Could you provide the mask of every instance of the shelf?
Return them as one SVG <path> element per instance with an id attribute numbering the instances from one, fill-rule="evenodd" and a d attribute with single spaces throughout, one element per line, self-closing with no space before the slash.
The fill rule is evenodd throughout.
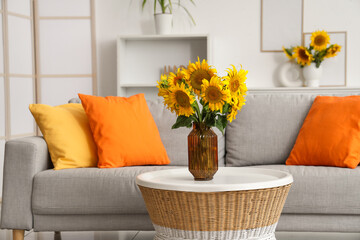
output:
<path id="1" fill-rule="evenodd" d="M 351 88 L 347 87 L 319 87 L 315 88 L 305 87 L 298 87 L 294 88 L 286 87 L 275 87 L 273 88 L 250 88 L 248 89 L 249 93 L 253 93 L 260 94 L 265 93 L 263 94 L 272 93 L 321 93 L 325 92 L 328 93 L 335 92 L 333 93 L 344 92 L 360 92 L 360 87 L 356 88 L 356 87 Z"/>
<path id="2" fill-rule="evenodd" d="M 143 83 L 145 84 L 137 83 L 132 84 L 130 83 L 131 84 L 127 83 L 122 83 L 120 86 L 123 88 L 136 88 L 151 87 L 156 87 L 157 85 L 158 84 L 148 83 Z"/>
<path id="3" fill-rule="evenodd" d="M 201 39 L 206 38 L 209 36 L 206 34 L 171 34 L 167 35 L 133 35 L 119 36 L 118 38 L 125 40 L 132 40 L 130 41 L 139 40 L 157 40 L 161 39 L 164 40 L 183 39 Z"/>
<path id="4" fill-rule="evenodd" d="M 179 67 L 188 65 L 189 60 L 193 62 L 199 57 L 201 59 L 207 59 L 211 64 L 210 43 L 210 39 L 208 35 L 204 34 L 191 34 L 187 35 L 139 35 L 119 36 L 117 39 L 117 96 L 127 96 L 145 91 L 145 97 L 150 98 L 157 95 L 158 90 L 156 87 L 161 75 L 164 71 L 164 66 L 170 66 L 172 70 L 173 66 Z"/>

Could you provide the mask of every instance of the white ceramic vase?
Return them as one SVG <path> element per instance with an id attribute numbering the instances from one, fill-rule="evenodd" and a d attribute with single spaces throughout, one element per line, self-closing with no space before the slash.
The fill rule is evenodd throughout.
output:
<path id="1" fill-rule="evenodd" d="M 173 18 L 172 14 L 168 14 L 167 13 L 163 14 L 155 14 L 155 21 L 156 33 L 161 35 L 170 34 L 171 34 L 172 28 L 172 18 Z"/>
<path id="2" fill-rule="evenodd" d="M 320 85 L 320 81 L 322 74 L 322 68 L 321 64 L 318 69 L 316 66 L 316 63 L 312 63 L 308 66 L 305 66 L 303 69 L 303 76 L 305 80 L 305 85 L 308 87 L 319 87 Z"/>

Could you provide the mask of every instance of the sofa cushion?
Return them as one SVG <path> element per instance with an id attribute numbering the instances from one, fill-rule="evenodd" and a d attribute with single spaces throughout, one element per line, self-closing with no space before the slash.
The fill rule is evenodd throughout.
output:
<path id="1" fill-rule="evenodd" d="M 162 165 L 171 163 L 161 140 L 159 132 L 145 99 L 144 94 L 137 94 L 130 97 L 118 97 L 110 96 L 106 97 L 78 94 L 81 100 L 86 113 L 95 143 L 97 147 L 98 159 L 98 168 L 112 168 L 128 166 L 155 165 Z"/>
<path id="2" fill-rule="evenodd" d="M 184 166 L 188 166 L 188 158 L 187 137 L 192 129 L 186 128 L 184 127 L 176 129 L 171 129 L 172 125 L 176 122 L 176 114 L 170 112 L 164 105 L 161 100 L 156 100 L 154 101 L 147 101 L 148 105 L 159 131 L 161 139 L 164 145 L 171 162 L 170 165 Z M 212 128 L 218 137 L 218 162 L 219 166 L 224 166 L 225 156 L 225 136 L 216 128 Z"/>
<path id="3" fill-rule="evenodd" d="M 360 122 L 360 96 L 335 97 L 333 96 L 319 96 L 316 97 L 306 118 L 300 130 L 294 146 L 289 157 L 286 161 L 286 165 L 305 165 L 330 166 L 356 168 L 360 161 L 360 130 L 359 126 Z"/>
<path id="4" fill-rule="evenodd" d="M 55 170 L 70 168 L 93 167 L 97 166 L 98 160 L 96 146 L 94 141 L 86 114 L 81 104 L 70 103 L 53 107 L 45 104 L 30 104 L 29 108 L 39 127 L 47 143 L 53 164 Z"/>
<path id="5" fill-rule="evenodd" d="M 308 94 L 248 94 L 246 104 L 238 115 L 237 119 L 228 125 L 226 133 L 226 166 L 242 166 L 268 164 L 284 164 L 296 140 L 298 133 L 315 97 L 314 95 Z"/>
<path id="6" fill-rule="evenodd" d="M 289 172 L 293 175 L 294 181 L 286 201 L 283 211 L 283 213 L 294 214 L 360 214 L 360 206 L 359 202 L 360 196 L 359 186 L 360 178 L 360 166 L 354 169 L 331 167 L 309 166 L 264 165 L 260 166 L 255 166 L 255 167 L 275 169 Z"/>
<path id="7" fill-rule="evenodd" d="M 65 169 L 56 171 L 54 170 L 48 170 L 38 173 L 34 178 L 32 201 L 32 206 L 33 214 L 130 214 L 147 214 L 146 208 L 140 191 L 136 185 L 135 179 L 138 174 L 150 171 L 173 168 L 168 166 L 135 166 L 133 167 L 127 167 L 106 169 L 92 168 Z"/>

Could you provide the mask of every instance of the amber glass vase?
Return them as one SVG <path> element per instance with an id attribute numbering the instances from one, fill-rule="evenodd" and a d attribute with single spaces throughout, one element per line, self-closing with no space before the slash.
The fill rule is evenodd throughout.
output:
<path id="1" fill-rule="evenodd" d="M 217 136 L 214 131 L 203 123 L 193 123 L 193 129 L 188 136 L 188 166 L 189 170 L 192 174 L 196 180 L 204 181 L 211 180 L 218 169 L 218 155 L 217 140 Z"/>

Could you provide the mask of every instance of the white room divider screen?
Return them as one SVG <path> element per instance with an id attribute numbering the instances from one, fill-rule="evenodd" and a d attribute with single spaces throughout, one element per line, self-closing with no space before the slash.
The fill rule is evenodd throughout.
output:
<path id="1" fill-rule="evenodd" d="M 4 148 L 5 140 L 20 137 L 31 136 L 36 134 L 36 130 L 35 123 L 28 109 L 29 103 L 35 102 L 35 72 L 34 49 L 33 20 L 33 9 L 31 1 L 27 0 L 2 0 L 1 5 L 1 14 L 2 28 L 0 66 L 1 71 L 0 90 L 1 95 L 0 106 L 0 135 L 1 139 L 0 146 L 1 174 L 2 172 Z M 2 184 L 2 173 L 0 183 Z"/>
<path id="2" fill-rule="evenodd" d="M 77 92 L 97 95 L 94 7 L 94 0 L 0 0 L 0 108 L 0 200 L 1 196 L 4 148 L 6 140 L 39 134 L 28 107 L 32 103 L 42 103 L 52 105 L 65 104 L 71 98 L 77 97 Z"/>
<path id="3" fill-rule="evenodd" d="M 77 97 L 77 93 L 96 94 L 97 90 L 96 71 L 94 16 L 94 4 L 93 0 L 34 0 L 35 18 L 36 48 L 36 70 L 38 78 L 37 84 L 38 102 L 51 105 L 57 105 L 66 103 L 71 98 Z"/>

